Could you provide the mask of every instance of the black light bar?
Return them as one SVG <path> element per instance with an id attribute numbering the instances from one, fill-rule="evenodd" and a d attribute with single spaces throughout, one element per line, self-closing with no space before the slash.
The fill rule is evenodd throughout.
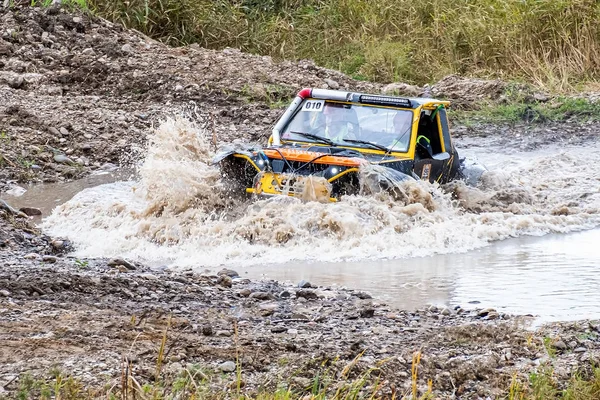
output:
<path id="1" fill-rule="evenodd" d="M 391 106 L 408 107 L 412 107 L 411 101 L 406 98 L 390 97 L 386 96 L 368 95 L 360 95 L 359 102 L 368 104 L 387 105 Z"/>

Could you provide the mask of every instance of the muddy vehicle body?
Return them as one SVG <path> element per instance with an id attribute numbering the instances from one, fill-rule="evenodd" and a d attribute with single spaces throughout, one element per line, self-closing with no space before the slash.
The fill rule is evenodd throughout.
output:
<path id="1" fill-rule="evenodd" d="M 220 153 L 213 161 L 219 164 L 226 181 L 231 182 L 235 190 L 258 195 L 276 195 L 299 196 L 306 194 L 307 188 L 331 201 L 338 201 L 342 196 L 360 193 L 368 182 L 368 187 L 391 188 L 399 181 L 420 179 L 443 184 L 461 176 L 461 164 L 450 134 L 446 109 L 451 104 L 447 101 L 425 98 L 407 98 L 321 89 L 302 89 L 275 125 L 266 147 L 260 148 L 233 149 Z"/>

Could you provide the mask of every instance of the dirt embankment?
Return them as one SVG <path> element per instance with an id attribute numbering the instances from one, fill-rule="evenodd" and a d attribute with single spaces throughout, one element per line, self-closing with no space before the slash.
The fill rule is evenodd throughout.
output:
<path id="1" fill-rule="evenodd" d="M 281 100 L 287 100 L 301 87 L 333 87 L 369 91 L 378 90 L 377 85 L 354 81 L 337 72 L 315 67 L 312 62 L 290 63 L 274 63 L 270 58 L 243 54 L 237 50 L 211 51 L 194 46 L 174 49 L 104 20 L 80 13 L 69 13 L 60 8 L 4 7 L 0 7 L 0 152 L 2 167 L 0 180 L 45 181 L 79 177 L 108 163 L 117 164 L 123 161 L 142 144 L 151 125 L 169 115 L 184 113 L 193 119 L 210 124 L 219 140 L 232 140 L 238 137 L 248 140 L 264 139 L 280 112 Z"/>
<path id="2" fill-rule="evenodd" d="M 0 190 L 6 189 L 8 182 L 47 182 L 81 177 L 93 171 L 136 160 L 149 130 L 158 121 L 173 114 L 183 114 L 213 130 L 216 141 L 225 142 L 240 138 L 245 141 L 264 141 L 285 104 L 301 87 L 317 87 L 369 92 L 398 93 L 409 96 L 431 95 L 452 99 L 458 107 L 473 108 L 483 100 L 502 101 L 506 88 L 505 82 L 468 79 L 450 76 L 429 88 L 400 84 L 383 85 L 354 80 L 338 72 L 315 66 L 311 61 L 291 62 L 275 62 L 269 58 L 246 54 L 234 49 L 212 51 L 193 46 L 182 48 L 170 48 L 138 33 L 93 16 L 53 7 L 39 8 L 16 4 L 0 8 Z M 474 129 L 459 129 L 457 133 L 480 134 L 489 128 L 479 126 Z M 523 87 L 523 94 L 535 99 L 536 94 Z"/>
<path id="3" fill-rule="evenodd" d="M 239 277 L 235 271 L 225 270 L 217 274 L 205 273 L 157 271 L 124 260 L 78 259 L 62 255 L 69 243 L 41 236 L 23 219 L 4 209 L 0 213 L 0 264 L 0 338 L 3 344 L 0 350 L 0 395 L 12 396 L 24 387 L 25 374 L 44 379 L 55 368 L 104 394 L 108 387 L 118 394 L 124 370 L 141 383 L 154 382 L 161 343 L 166 336 L 160 379 L 167 382 L 186 375 L 185 370 L 202 372 L 202 390 L 215 394 L 225 389 L 235 391 L 237 383 L 236 362 L 240 364 L 243 392 L 250 394 L 287 384 L 299 396 L 312 392 L 315 377 L 321 376 L 321 385 L 328 385 L 331 392 L 356 382 L 369 373 L 363 392 L 385 397 L 410 393 L 412 385 L 411 371 L 414 354 L 421 354 L 417 383 L 420 392 L 425 392 L 430 378 L 435 398 L 498 398 L 506 393 L 514 376 L 526 383 L 529 374 L 541 365 L 552 366 L 556 379 L 565 382 L 576 369 L 585 376 L 592 362 L 600 360 L 600 325 L 584 322 L 550 326 L 534 331 L 525 330 L 530 318 L 513 317 L 490 310 L 439 309 L 435 307 L 411 312 L 393 309 L 362 292 L 313 286 L 305 282 L 291 287 L 270 281 L 255 282 Z"/>

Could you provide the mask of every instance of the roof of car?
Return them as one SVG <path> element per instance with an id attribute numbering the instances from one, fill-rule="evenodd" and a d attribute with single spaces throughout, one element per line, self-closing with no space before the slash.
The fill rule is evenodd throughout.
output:
<path id="1" fill-rule="evenodd" d="M 371 104 L 374 104 L 378 99 L 390 105 L 403 106 L 398 104 L 393 104 L 394 100 L 407 102 L 405 107 L 416 108 L 420 106 L 436 106 L 440 105 L 449 106 L 450 102 L 446 100 L 442 100 L 431 98 L 417 98 L 397 96 L 381 94 L 374 94 L 360 93 L 336 90 L 315 88 L 313 89 L 304 89 L 298 94 L 303 98 L 308 97 L 312 98 L 330 100 L 352 102 L 367 102 L 365 101 L 360 101 L 367 96 L 371 100 Z"/>

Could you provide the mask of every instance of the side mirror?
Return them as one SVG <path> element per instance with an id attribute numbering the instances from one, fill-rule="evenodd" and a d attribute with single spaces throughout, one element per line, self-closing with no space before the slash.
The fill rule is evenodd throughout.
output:
<path id="1" fill-rule="evenodd" d="M 436 154 L 431 157 L 436 160 L 443 161 L 450 159 L 450 155 L 448 152 L 444 152 L 442 153 Z"/>

